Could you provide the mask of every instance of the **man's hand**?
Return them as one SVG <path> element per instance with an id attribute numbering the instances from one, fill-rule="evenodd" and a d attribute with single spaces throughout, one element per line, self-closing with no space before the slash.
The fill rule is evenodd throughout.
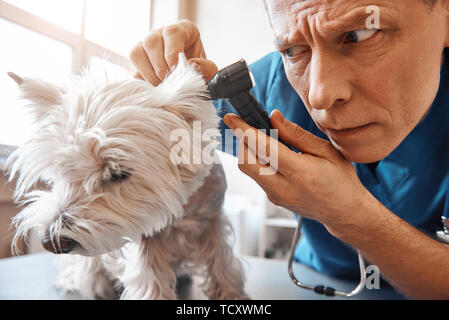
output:
<path id="1" fill-rule="evenodd" d="M 269 152 L 276 140 L 261 134 L 257 135 L 257 146 L 248 145 L 244 135 L 240 140 L 239 153 L 239 166 L 242 171 L 254 179 L 266 192 L 272 202 L 324 224 L 333 235 L 350 245 L 360 250 L 366 259 L 380 268 L 382 274 L 400 291 L 411 298 L 440 299 L 449 299 L 449 270 L 440 266 L 449 265 L 449 246 L 437 242 L 408 224 L 385 207 L 362 185 L 351 162 L 347 161 L 330 143 L 313 135 L 285 119 L 279 111 L 274 111 L 271 116 L 272 126 L 277 129 L 281 140 L 303 152 L 298 154 L 278 143 L 278 159 L 277 172 L 272 175 L 259 175 L 261 168 L 269 169 Z M 223 119 L 239 138 L 239 130 L 255 130 L 236 115 L 229 114 Z"/>
<path id="2" fill-rule="evenodd" d="M 293 123 L 285 119 L 281 113 L 276 110 L 271 114 L 271 121 L 274 128 L 278 129 L 279 139 L 303 152 L 299 154 L 279 143 L 278 147 L 278 161 L 276 173 L 272 175 L 259 175 L 261 168 L 269 169 L 270 148 L 276 140 L 264 135 L 257 135 L 257 145 L 251 145 L 245 137 L 240 141 L 239 156 L 239 169 L 252 178 L 264 189 L 270 201 L 277 205 L 282 206 L 306 217 L 317 220 L 330 228 L 346 225 L 349 220 L 351 224 L 362 218 L 357 210 L 361 202 L 373 198 L 361 183 L 351 162 L 344 159 L 331 143 L 315 136 Z M 233 114 L 225 115 L 224 121 L 236 134 L 239 139 L 238 129 L 244 130 L 256 130 L 243 121 L 240 117 Z"/>
<path id="3" fill-rule="evenodd" d="M 211 61 L 207 59 L 201 40 L 199 31 L 193 23 L 187 20 L 182 20 L 177 23 L 151 32 L 142 42 L 137 43 L 130 53 L 130 59 L 137 70 L 136 77 L 147 81 L 156 86 L 163 81 L 172 68 L 177 65 L 179 53 L 184 53 L 189 62 L 195 65 L 196 69 L 201 73 L 206 81 L 209 81 L 218 70 L 215 64 Z"/>

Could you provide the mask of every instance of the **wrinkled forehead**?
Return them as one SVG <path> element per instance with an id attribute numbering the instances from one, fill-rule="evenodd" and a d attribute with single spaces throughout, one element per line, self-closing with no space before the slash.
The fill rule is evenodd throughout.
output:
<path id="1" fill-rule="evenodd" d="M 362 7 L 365 8 L 372 5 L 388 8 L 388 7 L 397 8 L 398 4 L 408 6 L 412 3 L 422 1 L 420 0 L 404 0 L 400 1 L 394 0 L 265 0 L 266 5 L 271 19 L 289 18 L 301 15 L 314 15 L 319 13 L 324 14 L 327 19 L 337 19 L 351 10 Z"/>
<path id="2" fill-rule="evenodd" d="M 399 1 L 395 0 L 266 0 L 267 9 L 274 33 L 277 38 L 286 37 L 296 30 L 306 32 L 307 30 L 314 29 L 324 33 L 331 32 L 339 32 L 350 26 L 354 28 L 360 26 L 364 25 L 369 15 L 366 8 L 376 5 L 385 17 L 397 19 L 400 12 L 407 3 L 417 2 L 419 0 L 403 0 Z"/>
<path id="3" fill-rule="evenodd" d="M 340 8 L 342 9 L 347 8 L 351 5 L 358 5 L 365 0 L 266 0 L 267 8 L 270 14 L 270 17 L 275 19 L 280 17 L 284 18 L 288 18 L 300 15 L 321 13 L 325 12 L 329 14 L 332 14 Z"/>

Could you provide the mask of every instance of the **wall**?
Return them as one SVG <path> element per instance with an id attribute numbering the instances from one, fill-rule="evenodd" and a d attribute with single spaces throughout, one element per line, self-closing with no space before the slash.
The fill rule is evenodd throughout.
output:
<path id="1" fill-rule="evenodd" d="M 192 18 L 199 27 L 208 58 L 214 61 L 219 68 L 224 67 L 242 58 L 246 59 L 249 63 L 253 62 L 268 53 L 274 50 L 273 39 L 272 33 L 262 0 L 196 0 L 195 16 Z"/>

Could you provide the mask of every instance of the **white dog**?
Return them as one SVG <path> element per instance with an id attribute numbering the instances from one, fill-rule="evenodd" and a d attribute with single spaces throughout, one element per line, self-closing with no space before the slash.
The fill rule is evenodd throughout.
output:
<path id="1" fill-rule="evenodd" d="M 111 82 L 106 77 L 101 81 L 89 74 L 72 79 L 68 85 L 58 86 L 39 80 L 10 75 L 19 85 L 23 98 L 32 102 L 28 107 L 35 121 L 35 132 L 31 139 L 12 154 L 8 162 L 10 179 L 17 177 L 15 198 L 25 206 L 13 220 L 16 230 L 15 240 L 28 234 L 31 229 L 36 230 L 45 249 L 55 253 L 69 253 L 70 263 L 61 276 L 63 285 L 67 290 L 79 290 L 87 298 L 155 299 L 176 299 L 176 279 L 182 275 L 203 273 L 205 280 L 202 287 L 210 299 L 233 299 L 246 298 L 244 291 L 244 276 L 240 262 L 233 254 L 228 239 L 233 230 L 221 210 L 226 181 L 220 164 L 173 163 L 169 157 L 174 143 L 169 139 L 173 130 L 182 128 L 193 135 L 195 121 L 200 121 L 202 131 L 217 127 L 219 121 L 212 104 L 206 100 L 206 85 L 200 74 L 180 54 L 180 62 L 174 71 L 157 88 L 144 81 L 132 79 Z M 206 145 L 212 143 L 214 136 L 207 141 L 197 141 L 192 143 Z"/>

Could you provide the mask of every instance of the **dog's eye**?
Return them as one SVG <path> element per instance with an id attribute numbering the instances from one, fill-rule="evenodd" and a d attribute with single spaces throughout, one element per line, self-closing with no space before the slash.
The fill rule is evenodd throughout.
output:
<path id="1" fill-rule="evenodd" d="M 106 164 L 102 174 L 102 179 L 103 185 L 108 185 L 106 184 L 121 182 L 128 179 L 131 175 L 131 171 L 130 169 L 117 164 L 113 162 L 110 162 Z"/>
<path id="2" fill-rule="evenodd" d="M 120 182 L 127 179 L 131 176 L 131 173 L 127 171 L 121 171 L 119 172 L 111 172 L 111 177 L 109 182 Z"/>

